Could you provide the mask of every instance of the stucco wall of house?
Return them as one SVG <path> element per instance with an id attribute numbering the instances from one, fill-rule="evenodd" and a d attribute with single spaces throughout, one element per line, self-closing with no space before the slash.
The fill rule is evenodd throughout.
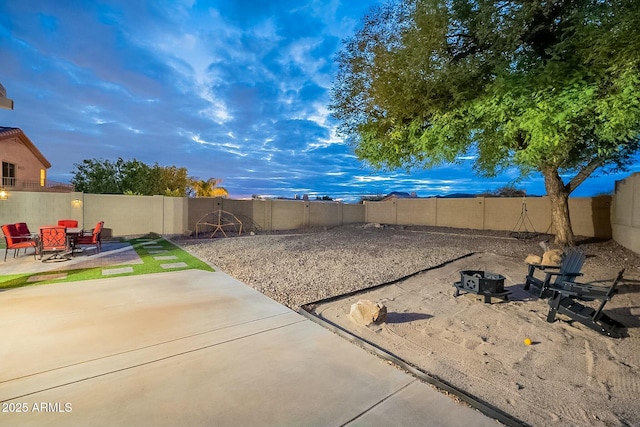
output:
<path id="1" fill-rule="evenodd" d="M 8 162 L 16 165 L 16 179 L 18 183 L 18 188 L 23 187 L 19 183 L 29 181 L 33 183 L 40 183 L 40 173 L 41 169 L 46 169 L 45 165 L 34 155 L 32 151 L 21 142 L 18 136 L 0 140 L 0 162 Z"/>

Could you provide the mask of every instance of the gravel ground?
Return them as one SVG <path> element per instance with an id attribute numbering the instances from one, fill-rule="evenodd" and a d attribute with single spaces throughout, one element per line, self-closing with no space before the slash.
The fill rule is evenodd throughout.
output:
<path id="1" fill-rule="evenodd" d="M 173 240 L 195 255 L 264 294 L 296 311 L 302 305 L 388 282 L 473 252 L 489 252 L 524 260 L 528 254 L 543 254 L 539 242 L 544 240 L 553 241 L 553 236 L 540 235 L 530 239 L 515 239 L 507 232 L 467 230 L 420 226 L 376 226 L 368 225 L 349 225 L 327 229 L 312 229 L 283 232 L 262 233 L 237 237 L 207 239 L 177 238 Z M 640 256 L 612 241 L 598 241 L 594 239 L 578 238 L 578 246 L 587 253 L 586 269 L 603 269 L 603 278 L 624 267 L 628 274 L 637 274 L 640 269 Z M 526 272 L 523 264 L 523 280 Z"/>

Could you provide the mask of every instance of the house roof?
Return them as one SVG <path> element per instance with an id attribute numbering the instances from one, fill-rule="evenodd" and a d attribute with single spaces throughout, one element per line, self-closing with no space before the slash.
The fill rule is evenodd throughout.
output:
<path id="1" fill-rule="evenodd" d="M 0 126 L 0 140 L 8 139 L 17 137 L 34 155 L 46 168 L 50 168 L 51 164 L 37 148 L 21 129 L 17 128 L 7 127 Z"/>
<path id="2" fill-rule="evenodd" d="M 405 192 L 394 191 L 390 193 L 383 197 L 381 201 L 385 201 L 395 199 L 416 198 L 418 196 L 414 193 L 410 193 L 412 194 Z"/>

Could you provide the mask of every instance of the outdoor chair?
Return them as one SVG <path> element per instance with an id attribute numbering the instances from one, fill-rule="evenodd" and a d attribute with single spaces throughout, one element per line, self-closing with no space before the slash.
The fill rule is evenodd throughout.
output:
<path id="1" fill-rule="evenodd" d="M 8 250 L 13 249 L 14 251 L 14 258 L 16 257 L 19 250 L 24 248 L 26 254 L 26 249 L 30 248 L 34 248 L 34 260 L 38 249 L 36 240 L 32 239 L 30 235 L 21 235 L 15 224 L 6 224 L 1 226 L 5 241 L 5 252 L 4 261 L 6 261 Z"/>
<path id="2" fill-rule="evenodd" d="M 62 226 L 68 228 L 77 228 L 78 226 L 78 221 L 76 220 L 62 219 L 64 220 L 58 220 L 58 226 Z"/>
<path id="3" fill-rule="evenodd" d="M 619 281 L 621 281 L 625 270 L 620 271 L 610 287 L 605 287 L 596 285 L 571 282 L 564 282 L 561 287 L 553 290 L 553 295 L 549 302 L 550 308 L 547 318 L 547 322 L 554 323 L 557 313 L 563 314 L 604 335 L 617 338 L 624 336 L 624 325 L 613 319 L 602 311 L 607 302 L 610 301 L 616 291 L 616 287 Z M 584 305 L 576 300 L 589 301 L 600 300 L 600 305 L 596 308 Z"/>
<path id="4" fill-rule="evenodd" d="M 538 264 L 529 264 L 528 273 L 525 280 L 524 289 L 529 290 L 530 286 L 539 289 L 538 296 L 541 298 L 549 297 L 552 293 L 551 289 L 566 282 L 573 282 L 578 277 L 582 275 L 580 271 L 584 263 L 586 256 L 581 250 L 575 249 L 570 249 L 565 255 L 560 266 L 546 266 Z M 536 271 L 543 271 L 545 275 L 544 279 L 535 277 Z"/>
<path id="5" fill-rule="evenodd" d="M 96 247 L 97 253 L 100 253 L 101 249 L 101 234 L 104 223 L 105 222 L 101 221 L 96 224 L 96 227 L 92 230 L 85 231 L 75 239 L 75 246 L 88 245 Z"/>
<path id="6" fill-rule="evenodd" d="M 38 239 L 40 237 L 36 234 L 31 233 L 26 223 L 22 222 L 18 223 L 15 224 L 15 225 L 20 236 L 20 238 L 28 240 L 32 240 L 36 242 L 36 246 L 37 246 Z M 25 247 L 25 255 L 27 249 Z"/>
<path id="7" fill-rule="evenodd" d="M 43 227 L 40 227 L 40 251 L 40 258 L 43 262 L 51 260 L 63 261 L 71 259 L 72 250 L 66 232 L 66 227 L 62 226 L 47 226 Z M 50 255 L 43 259 L 45 252 L 51 252 Z"/>

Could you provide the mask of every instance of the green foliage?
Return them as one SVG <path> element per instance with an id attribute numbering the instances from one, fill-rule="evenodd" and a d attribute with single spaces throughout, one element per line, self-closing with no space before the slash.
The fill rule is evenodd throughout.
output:
<path id="1" fill-rule="evenodd" d="M 640 129 L 640 10 L 629 0 L 603 2 L 596 0 L 546 2 L 469 0 L 404 0 L 378 8 L 364 19 L 363 26 L 338 55 L 339 73 L 332 89 L 332 111 L 340 123 L 340 133 L 354 143 L 357 156 L 375 167 L 385 169 L 427 167 L 454 162 L 462 155 L 472 152 L 477 155 L 475 171 L 491 177 L 511 165 L 519 167 L 523 175 L 547 169 L 576 174 L 593 164 L 624 168 L 638 148 Z M 566 189 L 571 192 L 582 180 Z"/>
<path id="2" fill-rule="evenodd" d="M 188 189 L 189 183 L 188 173 L 186 168 L 179 168 L 175 166 L 161 167 L 156 163 L 153 168 L 159 174 L 158 183 L 155 190 L 157 194 L 164 194 L 165 196 L 176 197 L 186 197 Z"/>
<path id="3" fill-rule="evenodd" d="M 640 147 L 640 10 L 635 0 L 560 0 L 549 2 L 526 0 L 399 0 L 372 11 L 364 20 L 362 27 L 337 56 L 339 71 L 332 90 L 331 110 L 339 121 L 339 132 L 354 144 L 357 156 L 377 169 L 428 168 L 444 163 L 453 163 L 466 154 L 475 155 L 474 171 L 485 176 L 494 176 L 509 167 L 518 167 L 522 178 L 535 171 L 542 173 L 551 203 L 557 243 L 572 244 L 573 238 L 568 211 L 568 195 L 597 169 L 619 170 L 628 165 Z M 567 184 L 560 177 L 573 176 Z"/>
<path id="4" fill-rule="evenodd" d="M 106 160 L 94 159 L 86 159 L 79 163 L 74 164 L 76 171 L 71 173 L 74 175 L 71 181 L 77 191 L 88 193 L 103 194 L 122 194 L 123 192 L 120 187 L 117 177 L 118 173 L 116 164 Z"/>
<path id="5" fill-rule="evenodd" d="M 168 188 L 165 191 L 164 195 L 168 197 L 184 197 L 184 192 L 179 189 L 172 190 Z"/>
<path id="6" fill-rule="evenodd" d="M 155 195 L 164 195 L 178 197 L 186 197 L 188 181 L 186 168 L 179 168 L 175 166 L 163 167 L 156 164 L 150 166 L 135 159 L 126 161 L 119 157 L 115 162 L 102 159 L 87 159 L 75 164 L 76 169 L 73 173 L 72 181 L 77 191 L 88 193 L 101 194 Z"/>
<path id="7" fill-rule="evenodd" d="M 210 178 L 207 180 L 203 180 L 197 177 L 191 177 L 189 180 L 189 188 L 188 192 L 191 197 L 227 197 L 229 194 L 226 188 L 218 186 L 222 181 L 222 179 Z"/>

